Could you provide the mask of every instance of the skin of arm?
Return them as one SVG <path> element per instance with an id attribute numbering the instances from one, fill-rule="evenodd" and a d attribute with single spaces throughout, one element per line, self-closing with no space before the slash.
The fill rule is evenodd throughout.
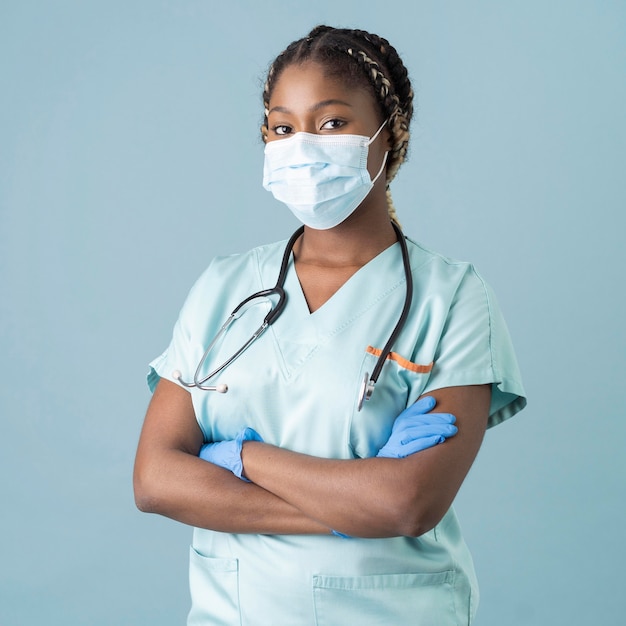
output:
<path id="1" fill-rule="evenodd" d="M 245 476 L 256 484 L 273 493 L 324 525 L 351 536 L 365 537 L 418 536 L 433 528 L 448 510 L 477 454 L 486 429 L 491 393 L 490 385 L 445 388 L 429 393 L 437 399 L 436 411 L 452 413 L 457 417 L 458 434 L 443 443 L 402 459 L 373 458 L 353 460 L 323 459 L 296 453 L 255 441 L 244 443 L 242 455 Z"/>
<path id="2" fill-rule="evenodd" d="M 326 534 L 333 528 L 349 535 L 362 537 L 417 536 L 433 528 L 449 508 L 479 449 L 486 428 L 491 386 L 452 387 L 429 393 L 437 399 L 437 411 L 454 413 L 457 418 L 458 434 L 444 443 L 402 459 L 377 458 L 350 460 L 324 459 L 296 453 L 258 442 L 245 442 L 242 455 L 245 473 L 252 483 L 241 481 L 229 472 L 196 457 L 204 439 L 195 418 L 189 392 L 166 380 L 160 380 L 150 404 L 140 438 L 134 470 L 135 501 L 140 510 L 160 514 L 190 525 L 226 532 L 285 534 Z"/>
<path id="3" fill-rule="evenodd" d="M 160 514 L 193 526 L 234 533 L 329 534 L 329 528 L 313 520 L 279 497 L 254 484 L 242 481 L 226 470 L 198 458 L 198 453 L 203 441 L 202 433 L 197 423 L 190 394 L 179 386 L 165 379 L 160 379 L 147 411 L 139 442 L 135 463 L 133 481 L 136 505 L 142 511 Z"/>

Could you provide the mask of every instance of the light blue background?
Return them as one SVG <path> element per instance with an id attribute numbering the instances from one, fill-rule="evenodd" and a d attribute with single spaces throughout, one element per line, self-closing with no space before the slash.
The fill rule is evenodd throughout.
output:
<path id="1" fill-rule="evenodd" d="M 477 2 L 400 0 L 396 3 L 325 0 L 310 2 L 110 1 L 1 1 L 0 6 L 0 417 L 0 624 L 170 625 L 183 623 L 187 608 L 187 527 L 135 511 L 131 486 L 133 455 L 148 397 L 145 365 L 167 345 L 174 320 L 188 288 L 213 255 L 238 251 L 288 236 L 297 223 L 261 188 L 261 80 L 268 63 L 286 44 L 320 22 L 370 29 L 391 39 L 408 65 L 419 101 L 410 158 L 392 188 L 405 232 L 449 256 L 474 261 L 497 292 L 515 342 L 531 404 L 520 416 L 488 433 L 482 451 L 459 496 L 458 511 L 475 558 L 483 594 L 477 626 L 618 624 L 623 618 L 626 408 L 623 393 L 626 347 L 624 324 L 626 108 L 626 2 L 603 0 Z"/>

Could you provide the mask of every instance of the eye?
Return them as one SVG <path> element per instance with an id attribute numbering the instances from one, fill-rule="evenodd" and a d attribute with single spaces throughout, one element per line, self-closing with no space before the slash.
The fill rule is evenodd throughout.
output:
<path id="1" fill-rule="evenodd" d="M 287 135 L 291 133 L 292 129 L 288 126 L 286 125 L 276 125 L 271 128 L 274 134 L 281 136 Z"/>
<path id="2" fill-rule="evenodd" d="M 344 126 L 345 122 L 339 119 L 334 118 L 327 121 L 321 126 L 321 130 L 337 130 Z"/>

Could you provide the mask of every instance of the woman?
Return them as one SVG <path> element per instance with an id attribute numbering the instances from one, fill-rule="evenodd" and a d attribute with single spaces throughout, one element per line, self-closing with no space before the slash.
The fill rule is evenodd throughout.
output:
<path id="1" fill-rule="evenodd" d="M 491 292 L 470 264 L 451 261 L 424 249 L 400 233 L 388 186 L 406 155 L 413 95 L 407 72 L 392 45 L 371 33 L 321 26 L 288 47 L 271 66 L 264 92 L 265 186 L 305 224 L 292 239 L 214 261 L 192 289 L 178 319 L 170 347 L 150 365 L 149 383 L 154 391 L 138 446 L 134 482 L 139 509 L 162 514 L 195 527 L 190 557 L 191 624 L 422 624 L 470 624 L 478 599 L 473 567 L 451 504 L 478 451 L 486 428 L 513 416 L 526 402 L 508 333 Z M 286 303 L 276 320 L 231 363 L 220 369 L 260 326 L 282 292 L 250 300 L 239 318 L 210 346 L 226 317 L 251 294 L 274 287 L 283 257 Z"/>

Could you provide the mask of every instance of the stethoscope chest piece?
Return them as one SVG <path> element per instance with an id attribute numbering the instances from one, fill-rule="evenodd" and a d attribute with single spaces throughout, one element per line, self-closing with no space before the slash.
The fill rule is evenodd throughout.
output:
<path id="1" fill-rule="evenodd" d="M 364 375 L 362 382 L 360 386 L 357 405 L 357 411 L 361 411 L 362 408 L 365 401 L 369 401 L 373 393 L 375 385 L 374 381 L 370 379 L 370 375 L 367 371 Z"/>

